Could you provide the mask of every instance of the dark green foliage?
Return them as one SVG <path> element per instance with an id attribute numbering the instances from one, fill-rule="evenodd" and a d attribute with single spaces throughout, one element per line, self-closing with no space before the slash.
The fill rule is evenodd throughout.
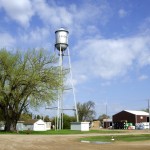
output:
<path id="1" fill-rule="evenodd" d="M 63 114 L 63 129 L 70 129 L 70 122 L 76 122 L 76 118 L 73 116 L 69 116 L 65 114 Z M 52 125 L 55 125 L 55 118 L 53 118 L 52 121 Z"/>
<path id="2" fill-rule="evenodd" d="M 19 120 L 21 121 L 25 121 L 33 119 L 32 118 L 32 114 L 28 113 L 22 113 Z"/>
<path id="3" fill-rule="evenodd" d="M 42 119 L 42 116 L 38 115 L 37 115 L 35 119 Z"/>
<path id="4" fill-rule="evenodd" d="M 70 129 L 70 123 L 72 122 L 76 122 L 76 118 L 73 116 L 69 116 L 65 114 L 63 116 L 63 120 L 64 124 L 63 125 L 63 129 Z"/>
<path id="5" fill-rule="evenodd" d="M 48 115 L 47 114 L 44 118 L 45 123 L 46 122 L 50 122 L 50 119 Z"/>

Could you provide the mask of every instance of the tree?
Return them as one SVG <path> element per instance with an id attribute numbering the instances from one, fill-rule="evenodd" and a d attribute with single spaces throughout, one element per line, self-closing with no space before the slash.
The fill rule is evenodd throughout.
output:
<path id="1" fill-rule="evenodd" d="M 32 118 L 32 114 L 30 113 L 22 113 L 20 117 L 20 120 L 23 121 L 31 120 Z"/>
<path id="2" fill-rule="evenodd" d="M 5 131 L 14 131 L 16 128 L 16 124 L 19 119 L 21 114 L 26 108 L 30 106 L 36 108 L 44 103 L 49 104 L 57 99 L 57 90 L 64 87 L 59 82 L 65 77 L 60 75 L 58 72 L 61 69 L 55 65 L 57 59 L 53 56 L 46 55 L 43 50 L 36 50 L 28 51 L 23 54 L 18 52 L 14 53 L 9 52 L 3 48 L 0 52 L 0 111 L 2 115 L 5 122 Z"/>
<path id="3" fill-rule="evenodd" d="M 149 111 L 148 107 L 147 109 L 143 109 L 142 111 L 149 112 Z"/>
<path id="4" fill-rule="evenodd" d="M 1 109 L 0 110 L 0 121 L 3 121 L 4 120 Z"/>
<path id="5" fill-rule="evenodd" d="M 103 123 L 103 119 L 109 119 L 111 117 L 105 114 L 103 114 L 99 116 L 98 119 L 98 121 L 99 119 L 102 125 Z"/>
<path id="6" fill-rule="evenodd" d="M 46 122 L 50 122 L 50 119 L 48 115 L 47 114 L 44 118 L 45 123 Z"/>
<path id="7" fill-rule="evenodd" d="M 36 114 L 35 119 L 42 119 L 42 116 L 38 115 L 37 116 Z"/>
<path id="8" fill-rule="evenodd" d="M 66 114 L 63 114 L 63 129 L 70 129 L 70 124 L 71 122 L 75 122 L 76 121 L 76 117 L 74 116 L 70 116 Z M 52 120 L 52 125 L 56 125 L 55 124 L 56 119 L 54 117 Z"/>
<path id="9" fill-rule="evenodd" d="M 77 107 L 78 111 L 79 121 L 88 121 L 86 120 L 90 121 L 94 119 L 95 115 L 96 114 L 94 109 L 95 107 L 95 103 L 91 101 L 87 101 L 89 102 L 86 102 L 82 104 L 79 102 L 77 103 Z"/>
<path id="10" fill-rule="evenodd" d="M 69 116 L 65 114 L 63 116 L 63 129 L 70 129 L 70 124 L 71 122 L 75 122 L 76 120 L 77 119 L 73 116 Z"/>

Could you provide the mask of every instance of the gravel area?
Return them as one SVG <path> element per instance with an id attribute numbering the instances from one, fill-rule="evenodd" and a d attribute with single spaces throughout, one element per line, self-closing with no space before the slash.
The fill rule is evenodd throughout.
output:
<path id="1" fill-rule="evenodd" d="M 149 141 L 135 142 L 119 142 L 103 144 L 99 144 L 82 142 L 79 141 L 79 138 L 85 136 L 90 136 L 86 134 L 87 135 L 0 135 L 0 150 L 150 150 L 150 139 Z M 97 134 L 91 134 L 94 135 L 99 135 Z"/>

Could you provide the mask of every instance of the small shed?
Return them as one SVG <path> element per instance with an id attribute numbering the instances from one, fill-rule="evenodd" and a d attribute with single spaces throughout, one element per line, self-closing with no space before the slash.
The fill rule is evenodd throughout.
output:
<path id="1" fill-rule="evenodd" d="M 114 115 L 113 115 L 112 119 L 113 117 L 113 121 L 114 129 L 123 129 L 125 128 L 125 124 L 127 123 L 131 125 L 132 126 L 136 126 L 136 124 L 144 122 L 149 122 L 149 113 L 142 111 L 125 110 L 124 110 L 120 112 Z"/>
<path id="2" fill-rule="evenodd" d="M 71 130 L 75 130 L 84 131 L 89 131 L 89 123 L 91 122 L 71 122 Z"/>
<path id="3" fill-rule="evenodd" d="M 50 127 L 51 123 L 49 123 L 51 122 L 47 123 L 40 119 L 39 120 L 35 119 L 31 119 L 33 120 L 22 121 L 18 121 L 17 124 L 16 129 L 19 131 L 27 130 L 36 131 L 43 131 L 50 130 Z"/>
<path id="4" fill-rule="evenodd" d="M 33 120 L 29 120 L 24 122 L 24 130 L 28 130 L 39 131 L 46 131 L 46 124 L 43 120 L 39 119 L 40 120 L 34 119 Z"/>
<path id="5" fill-rule="evenodd" d="M 16 127 L 17 130 L 19 131 L 23 131 L 24 129 L 24 121 L 18 121 Z"/>
<path id="6" fill-rule="evenodd" d="M 51 130 L 51 122 L 45 122 L 46 124 L 46 130 Z"/>

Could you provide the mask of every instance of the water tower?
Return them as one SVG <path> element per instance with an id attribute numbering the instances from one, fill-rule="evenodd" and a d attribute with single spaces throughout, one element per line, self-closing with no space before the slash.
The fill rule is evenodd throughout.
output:
<path id="1" fill-rule="evenodd" d="M 63 57 L 65 57 L 65 55 L 68 59 L 69 66 L 69 70 L 71 85 L 72 87 L 71 88 L 73 95 L 74 108 L 70 108 L 66 109 L 63 107 L 63 90 L 61 87 L 58 91 L 58 96 L 57 117 L 57 129 L 62 129 L 63 127 L 63 111 L 66 110 L 74 110 L 76 115 L 77 121 L 78 123 L 79 119 L 78 121 L 78 116 L 76 100 L 75 94 L 74 87 L 72 79 L 72 75 L 71 64 L 69 48 L 68 43 L 68 36 L 69 32 L 63 28 L 61 28 L 56 31 L 55 32 L 56 41 L 55 43 L 55 47 L 58 51 L 59 59 L 59 65 L 60 69 L 59 71 L 59 75 L 62 75 L 63 73 Z M 63 81 L 59 81 L 62 82 L 62 86 L 63 85 Z"/>
<path id="2" fill-rule="evenodd" d="M 68 36 L 69 32 L 63 28 L 58 29 L 56 32 L 55 30 L 56 41 L 55 46 L 57 49 L 58 50 L 62 52 L 66 50 L 68 46 Z"/>

